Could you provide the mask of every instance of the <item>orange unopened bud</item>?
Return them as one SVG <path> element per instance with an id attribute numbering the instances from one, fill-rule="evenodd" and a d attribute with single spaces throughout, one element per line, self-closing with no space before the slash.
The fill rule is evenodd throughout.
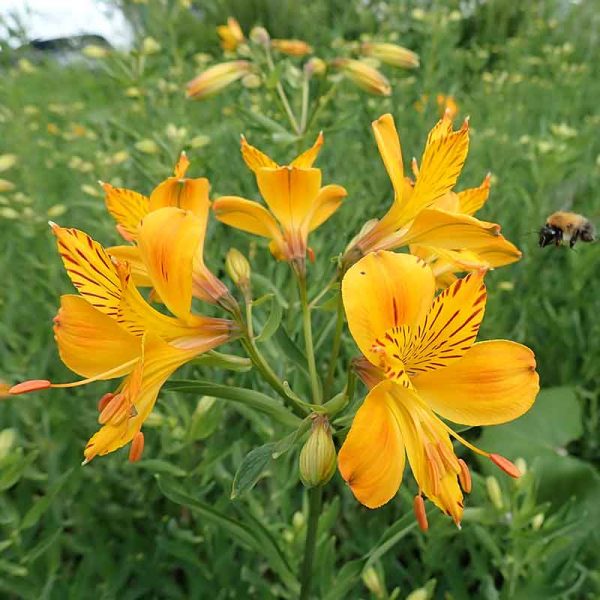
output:
<path id="1" fill-rule="evenodd" d="M 16 395 L 26 393 L 42 390 L 50 388 L 52 384 L 49 380 L 31 380 L 20 383 L 13 386 L 7 392 L 12 395 Z"/>
<path id="2" fill-rule="evenodd" d="M 312 47 L 304 41 L 296 39 L 273 39 L 271 42 L 271 46 L 276 50 L 287 55 L 300 57 L 310 53 L 313 51 Z"/>
<path id="3" fill-rule="evenodd" d="M 424 501 L 421 495 L 416 495 L 413 502 L 413 507 L 416 519 L 420 529 L 424 532 L 428 532 L 428 522 L 425 507 Z"/>
<path id="4" fill-rule="evenodd" d="M 410 69 L 419 67 L 419 56 L 415 53 L 405 48 L 395 44 L 389 43 L 376 43 L 364 42 L 361 47 L 361 52 L 365 55 L 378 59 L 384 63 L 392 66 Z"/>
<path id="5" fill-rule="evenodd" d="M 391 85 L 384 75 L 372 67 L 361 61 L 344 58 L 339 58 L 332 61 L 333 66 L 342 70 L 345 75 L 354 83 L 366 91 L 373 94 L 385 96 L 391 95 Z"/>
<path id="6" fill-rule="evenodd" d="M 506 458 L 500 455 L 496 454 L 490 454 L 489 457 L 493 463 L 510 476 L 514 478 L 518 478 L 521 476 L 521 472 L 519 470 L 516 465 Z"/>
<path id="7" fill-rule="evenodd" d="M 305 63 L 304 69 L 305 73 L 309 76 L 321 76 L 325 74 L 327 69 L 327 65 L 323 59 L 317 57 L 313 57 Z"/>
<path id="8" fill-rule="evenodd" d="M 308 247 L 307 250 L 308 257 L 311 263 L 315 264 L 315 254 L 314 250 L 310 247 Z"/>
<path id="9" fill-rule="evenodd" d="M 140 431 L 138 431 L 131 442 L 129 454 L 128 458 L 129 462 L 136 462 L 140 460 L 142 456 L 144 448 L 144 434 Z"/>
<path id="10" fill-rule="evenodd" d="M 459 478 L 460 484 L 465 493 L 470 493 L 472 488 L 472 484 L 471 475 L 467 465 L 463 459 L 458 459 L 459 464 L 460 468 Z"/>
<path id="11" fill-rule="evenodd" d="M 108 403 L 114 398 L 115 394 L 111 393 L 107 393 L 102 396 L 98 402 L 97 408 L 100 413 L 104 410 Z"/>
<path id="12" fill-rule="evenodd" d="M 216 94 L 251 71 L 251 62 L 243 60 L 238 60 L 218 64 L 209 68 L 187 84 L 187 96 L 196 99 L 202 99 L 207 98 Z"/>
<path id="13" fill-rule="evenodd" d="M 453 96 L 447 96 L 442 94 L 438 94 L 436 98 L 436 102 L 441 114 L 447 114 L 449 118 L 454 119 L 457 115 L 459 111 L 459 108 Z"/>

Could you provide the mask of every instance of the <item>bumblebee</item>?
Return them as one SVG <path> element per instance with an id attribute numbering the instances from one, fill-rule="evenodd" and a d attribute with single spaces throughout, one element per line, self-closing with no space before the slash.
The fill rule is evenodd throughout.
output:
<path id="1" fill-rule="evenodd" d="M 570 249 L 574 247 L 575 243 L 579 240 L 586 242 L 591 242 L 595 240 L 595 229 L 591 222 L 584 216 L 573 212 L 558 211 L 552 214 L 547 218 L 544 226 L 540 229 L 539 236 L 539 246 L 542 247 L 552 244 L 559 246 L 563 243 L 568 242 Z"/>

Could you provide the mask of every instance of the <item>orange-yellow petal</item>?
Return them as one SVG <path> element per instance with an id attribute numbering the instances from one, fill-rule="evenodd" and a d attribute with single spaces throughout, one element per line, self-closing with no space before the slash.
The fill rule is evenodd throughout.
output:
<path id="1" fill-rule="evenodd" d="M 250 170 L 251 170 L 255 173 L 262 168 L 269 168 L 276 169 L 279 165 L 268 156 L 247 142 L 246 138 L 242 134 L 241 139 L 241 150 L 244 161 Z"/>
<path id="2" fill-rule="evenodd" d="M 176 164 L 174 168 L 174 177 L 178 179 L 184 178 L 187 171 L 189 167 L 190 163 L 186 153 L 182 151 Z"/>
<path id="3" fill-rule="evenodd" d="M 277 223 L 269 211 L 264 207 L 256 202 L 235 196 L 224 196 L 214 201 L 212 205 L 213 212 L 218 220 L 226 224 L 248 232 L 253 234 L 272 239 L 281 238 L 281 232 Z"/>
<path id="4" fill-rule="evenodd" d="M 256 174 L 258 186 L 263 197 L 270 210 L 286 231 L 297 231 L 310 213 L 321 186 L 321 170 L 312 168 L 308 169 L 301 169 L 294 167 L 281 167 L 277 169 L 262 168 Z"/>
<path id="5" fill-rule="evenodd" d="M 481 259 L 489 264 L 493 268 L 508 265 L 520 259 L 522 255 L 521 251 L 513 244 L 500 234 L 496 239 L 484 247 L 476 249 L 476 253 Z"/>
<path id="6" fill-rule="evenodd" d="M 487 174 L 482 183 L 479 187 L 464 190 L 458 193 L 459 205 L 460 212 L 468 215 L 472 215 L 480 209 L 484 205 L 488 198 L 490 190 L 490 185 L 491 175 Z"/>
<path id="7" fill-rule="evenodd" d="M 486 299 L 486 290 L 483 280 L 484 272 L 476 272 L 458 280 L 436 297 L 430 309 L 413 328 L 413 334 L 408 348 L 401 354 L 408 373 L 411 377 L 418 374 L 447 366 L 463 357 L 465 353 L 473 344 L 478 332 L 484 314 Z"/>
<path id="8" fill-rule="evenodd" d="M 342 295 L 350 331 L 360 350 L 369 358 L 375 341 L 393 327 L 413 324 L 425 314 L 431 305 L 435 288 L 434 278 L 430 268 L 422 261 L 410 255 L 381 251 L 368 254 L 350 268 L 342 281 Z"/>
<path id="9" fill-rule="evenodd" d="M 403 183 L 404 177 L 403 164 L 400 141 L 395 125 L 394 120 L 391 114 L 386 114 L 381 117 L 372 123 L 372 127 L 379 151 L 391 181 L 398 201 L 402 201 Z"/>
<path id="10" fill-rule="evenodd" d="M 172 313 L 184 319 L 188 317 L 191 309 L 193 260 L 203 233 L 203 226 L 199 219 L 191 212 L 171 207 L 152 212 L 144 220 L 138 236 L 138 246 L 142 260 L 146 266 L 153 285 L 161 299 Z"/>
<path id="11" fill-rule="evenodd" d="M 63 295 L 58 313 L 54 320 L 54 335 L 61 359 L 67 367 L 82 377 L 95 377 L 103 373 L 111 371 L 110 378 L 120 377 L 132 370 L 131 361 L 142 354 L 140 339 L 129 333 L 118 324 L 116 320 L 97 310 L 82 297 L 75 295 Z M 121 370 L 114 370 L 120 365 L 125 365 L 130 364 Z"/>
<path id="12" fill-rule="evenodd" d="M 135 191 L 123 188 L 117 188 L 107 183 L 101 183 L 105 193 L 105 202 L 108 211 L 118 224 L 121 231 L 131 240 L 136 240 L 139 224 L 142 219 L 149 211 L 149 199 L 145 196 Z"/>
<path id="13" fill-rule="evenodd" d="M 408 231 L 396 240 L 394 248 L 408 244 L 416 244 L 449 249 L 474 249 L 487 246 L 494 243 L 499 236 L 500 226 L 494 223 L 485 222 L 472 217 L 436 209 L 422 209 L 412 223 Z"/>
<path id="14" fill-rule="evenodd" d="M 168 207 L 174 207 L 193 212 L 198 217 L 202 219 L 207 212 L 209 205 L 209 192 L 210 186 L 207 178 L 188 179 L 184 178 L 169 177 L 158 185 L 151 193 L 149 201 L 149 206 L 151 211 L 155 211 L 161 208 Z"/>
<path id="15" fill-rule="evenodd" d="M 454 422 L 469 425 L 494 425 L 512 420 L 522 415 L 531 407 L 539 390 L 539 381 L 534 354 L 528 347 L 511 341 L 495 340 L 474 344 L 461 359 L 443 368 L 416 376 L 412 381 L 419 394 L 436 413 Z"/>
<path id="16" fill-rule="evenodd" d="M 90 304 L 109 316 L 116 316 L 122 291 L 122 285 L 121 276 L 117 267 L 105 249 L 84 232 L 71 228 L 63 228 L 53 224 L 52 229 L 57 239 L 58 250 L 68 274 L 73 284 L 79 292 Z"/>
<path id="17" fill-rule="evenodd" d="M 302 153 L 291 162 L 289 166 L 306 169 L 312 167 L 317 158 L 324 141 L 324 137 L 322 131 L 318 135 L 316 140 L 312 147 Z"/>
<path id="18" fill-rule="evenodd" d="M 387 383 L 397 421 L 403 438 L 411 469 L 421 491 L 459 525 L 463 512 L 463 496 L 459 485 L 458 476 L 461 472 L 460 464 L 454 453 L 452 442 L 444 425 L 424 403 L 414 390 L 405 388 L 388 381 Z"/>
<path id="19" fill-rule="evenodd" d="M 405 461 L 405 452 L 402 434 L 395 413 L 394 401 L 389 392 L 390 382 L 382 382 L 370 391 L 355 416 L 352 425 L 338 456 L 338 464 L 341 475 L 348 484 L 358 501 L 370 508 L 376 508 L 388 502 L 397 492 L 401 483 Z"/>
<path id="20" fill-rule="evenodd" d="M 127 263 L 130 270 L 131 276 L 136 286 L 141 287 L 152 287 L 152 283 L 149 276 L 145 263 L 143 261 L 138 247 L 131 245 L 123 245 L 110 247 L 106 249 L 109 255 L 122 263 Z"/>
<path id="21" fill-rule="evenodd" d="M 84 453 L 87 462 L 99 455 L 105 455 L 131 442 L 140 430 L 144 422 L 152 410 L 161 387 L 169 376 L 183 364 L 203 351 L 197 348 L 181 349 L 165 342 L 155 335 L 147 334 L 144 338 L 143 358 L 118 391 L 123 396 L 120 409 L 107 420 L 96 434 L 94 434 L 86 446 Z"/>
<path id="22" fill-rule="evenodd" d="M 341 205 L 343 198 L 347 196 L 346 190 L 341 186 L 333 184 L 322 187 L 314 202 L 308 229 L 312 231 L 316 229 L 334 214 Z"/>
<path id="23" fill-rule="evenodd" d="M 431 132 L 428 138 L 411 198 L 406 207 L 406 218 L 414 218 L 422 209 L 427 207 L 454 187 L 459 176 L 466 158 L 469 144 L 468 125 L 467 120 L 461 129 L 451 133 L 448 124 L 449 119 L 445 116 Z"/>

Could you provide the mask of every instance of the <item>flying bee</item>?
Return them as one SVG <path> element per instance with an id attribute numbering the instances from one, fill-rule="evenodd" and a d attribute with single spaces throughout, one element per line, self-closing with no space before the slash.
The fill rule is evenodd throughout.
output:
<path id="1" fill-rule="evenodd" d="M 546 224 L 539 230 L 539 246 L 542 247 L 552 244 L 559 246 L 563 243 L 568 242 L 570 249 L 574 247 L 575 243 L 579 240 L 586 242 L 591 242 L 595 240 L 595 229 L 591 222 L 584 216 L 576 213 L 563 211 L 559 211 L 552 214 L 546 219 Z"/>

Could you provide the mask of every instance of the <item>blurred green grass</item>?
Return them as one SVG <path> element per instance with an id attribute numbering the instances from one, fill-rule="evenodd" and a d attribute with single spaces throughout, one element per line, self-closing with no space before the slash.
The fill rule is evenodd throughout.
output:
<path id="1" fill-rule="evenodd" d="M 331 2 L 214 2 L 202 15 L 175 2 L 122 3 L 135 24 L 140 41 L 150 34 L 163 49 L 141 61 L 134 54 L 62 67 L 49 61 L 22 63 L 23 56 L 6 50 L 0 92 L 0 154 L 15 153 L 18 164 L 0 175 L 15 187 L 0 194 L 0 378 L 7 382 L 39 377 L 68 381 L 72 375 L 59 363 L 50 324 L 61 293 L 71 293 L 46 222 L 50 219 L 85 230 L 108 245 L 119 241 L 103 204 L 97 179 L 147 192 L 169 173 L 181 148 L 191 157 L 191 175 L 210 177 L 214 196 L 226 193 L 257 197 L 254 180 L 238 154 L 239 133 L 283 163 L 297 148 L 280 144 L 250 116 L 257 92 L 236 88 L 200 104 L 184 100 L 183 85 L 201 69 L 196 53 L 209 52 L 220 60 L 214 26 L 234 13 L 245 28 L 261 22 L 277 36 L 300 37 L 327 50 L 335 38 L 355 39 L 364 34 L 404 44 L 421 54 L 421 70 L 391 75 L 395 93 L 388 99 L 367 97 L 347 85 L 321 117 L 327 140 L 319 161 L 326 182 L 341 183 L 350 193 L 346 204 L 313 241 L 318 260 L 313 272 L 314 290 L 333 270 L 331 261 L 366 220 L 381 215 L 391 200 L 391 188 L 370 132 L 370 121 L 387 111 L 395 115 L 406 161 L 421 154 L 426 133 L 438 117 L 437 93 L 454 95 L 462 117 L 470 115 L 473 141 L 459 188 L 476 186 L 488 170 L 493 174 L 491 198 L 479 217 L 502 224 L 504 234 L 524 251 L 523 260 L 488 275 L 489 302 L 480 338 L 513 338 L 535 349 L 542 385 L 576 390 L 564 403 L 577 408 L 582 426 L 559 450 L 589 466 L 598 468 L 598 405 L 600 341 L 599 246 L 579 244 L 574 250 L 537 247 L 537 231 L 549 213 L 566 207 L 600 221 L 600 178 L 598 16 L 594 3 L 534 2 L 529 11 L 507 1 L 490 2 L 464 14 L 449 4 Z M 165 499 L 155 478 L 186 476 L 187 489 L 231 518 L 269 522 L 272 533 L 282 537 L 290 561 L 297 560 L 304 530 L 292 522 L 303 501 L 294 479 L 295 457 L 284 457 L 250 495 L 230 503 L 231 479 L 247 451 L 274 437 L 272 424 L 231 406 L 212 408 L 213 429 L 207 439 L 189 439 L 189 429 L 197 398 L 163 392 L 153 419 L 145 462 L 130 467 L 119 452 L 80 470 L 81 451 L 96 422 L 95 402 L 104 390 L 99 386 L 0 401 L 0 425 L 6 433 L 0 446 L 0 590 L 10 598 L 86 598 L 194 597 L 217 589 L 216 598 L 286 596 L 262 559 L 232 542 L 218 526 Z M 492 547 L 500 548 L 516 531 L 498 521 L 483 542 L 480 523 L 459 539 L 452 528 L 436 519 L 428 545 L 413 533 L 402 553 L 388 555 L 376 565 L 380 576 L 385 571 L 389 589 L 399 586 L 403 597 L 435 576 L 439 590 L 454 597 L 509 598 Z M 323 564 L 340 569 L 409 510 L 405 496 L 376 513 L 360 508 L 338 481 L 338 494 L 328 498 L 335 537 L 323 541 Z M 550 559 L 530 556 L 516 582 L 538 567 L 549 576 L 526 597 L 594 598 L 600 577 L 593 569 L 592 539 L 563 533 L 563 547 Z M 207 241 L 208 264 L 218 271 L 231 244 L 254 253 L 253 268 L 286 286 L 285 268 L 273 261 L 262 244 L 213 222 Z M 583 504 L 576 501 L 546 508 L 563 524 L 591 530 Z M 580 556 L 573 589 L 551 575 L 562 554 Z M 472 569 L 468 586 L 451 574 L 467 555 Z M 26 513 L 44 498 L 48 503 L 36 521 Z M 445 566 L 438 561 L 448 546 L 459 556 Z M 148 155 L 135 144 L 153 139 L 158 151 Z M 331 572 L 319 574 L 322 591 L 333 585 Z M 317 316 L 315 331 L 325 331 L 330 315 Z M 485 507 L 490 501 L 480 492 L 469 505 Z M 368 591 L 357 582 L 351 597 L 368 597 Z M 202 371 L 201 376 L 227 381 L 221 373 Z M 347 338 L 345 359 L 355 351 Z M 427 95 L 424 112 L 414 106 Z"/>

